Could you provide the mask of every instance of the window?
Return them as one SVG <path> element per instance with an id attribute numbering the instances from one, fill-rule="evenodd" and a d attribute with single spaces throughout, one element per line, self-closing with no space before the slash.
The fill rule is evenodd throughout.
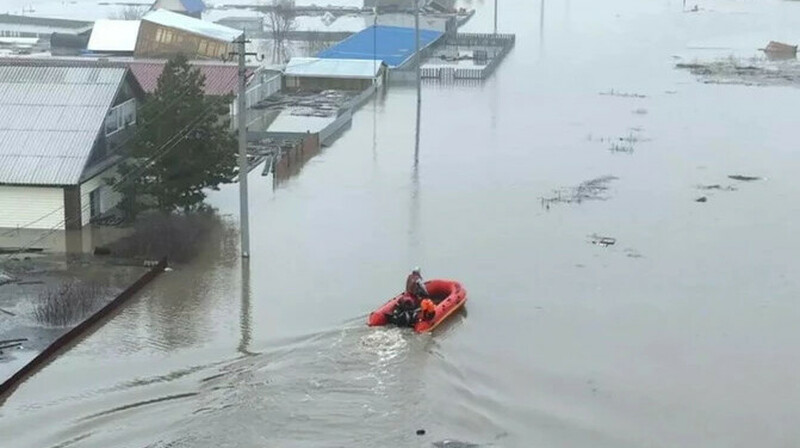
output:
<path id="1" fill-rule="evenodd" d="M 107 117 L 105 121 L 105 135 L 109 135 L 113 133 L 118 130 L 117 117 L 116 111 L 112 108 L 108 113 Z"/>
<path id="2" fill-rule="evenodd" d="M 198 53 L 202 54 L 206 54 L 208 43 L 206 40 L 201 40 L 198 49 Z"/>
<path id="3" fill-rule="evenodd" d="M 163 34 L 163 30 L 160 28 L 158 28 L 156 32 L 155 40 L 158 42 L 161 42 L 162 40 Z"/>
<path id="4" fill-rule="evenodd" d="M 135 99 L 131 99 L 111 108 L 108 113 L 105 122 L 105 132 L 106 136 L 110 135 L 122 129 L 135 122 L 136 118 L 136 104 Z"/>
<path id="5" fill-rule="evenodd" d="M 101 187 L 91 191 L 89 195 L 90 205 L 90 219 L 92 220 L 100 216 L 101 212 Z"/>
<path id="6" fill-rule="evenodd" d="M 210 43 L 208 47 L 208 52 L 207 50 L 206 55 L 210 56 L 214 56 L 216 54 L 218 45 L 215 43 Z"/>

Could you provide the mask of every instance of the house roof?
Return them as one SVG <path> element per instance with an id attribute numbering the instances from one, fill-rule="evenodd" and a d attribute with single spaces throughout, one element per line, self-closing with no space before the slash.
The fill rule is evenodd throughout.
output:
<path id="1" fill-rule="evenodd" d="M 133 52 L 135 47 L 138 36 L 141 21 L 137 20 L 122 20 L 100 19 L 95 22 L 88 44 L 87 50 L 101 52 Z"/>
<path id="2" fill-rule="evenodd" d="M 242 31 L 221 25 L 205 21 L 163 9 L 159 9 L 150 12 L 145 15 L 142 20 L 177 29 L 225 42 L 231 42 L 241 36 Z"/>
<path id="3" fill-rule="evenodd" d="M 103 67 L 64 67 L 44 66 L 40 65 L 0 65 L 0 184 L 45 185 L 74 185 L 78 184 L 106 115 L 126 74 L 126 68 Z"/>
<path id="4" fill-rule="evenodd" d="M 196 13 L 203 12 L 206 8 L 206 7 L 202 0 L 180 0 L 181 3 L 186 11 L 190 13 Z"/>
<path id="5" fill-rule="evenodd" d="M 285 70 L 285 75 L 297 77 L 314 77 L 335 78 L 358 79 L 371 79 L 377 76 L 380 70 L 383 65 L 383 61 L 351 59 L 334 59 L 312 58 L 294 57 L 289 62 Z"/>
<path id="6" fill-rule="evenodd" d="M 216 63 L 206 63 L 189 61 L 191 65 L 198 68 L 205 77 L 205 95 L 222 95 L 235 94 L 238 88 L 238 65 L 234 64 Z M 150 93 L 154 92 L 157 86 L 158 79 L 163 71 L 167 61 L 153 60 L 134 60 L 126 63 L 130 68 L 132 73 L 139 83 L 145 92 Z M 248 68 L 248 77 L 252 75 L 253 70 Z"/>
<path id="7" fill-rule="evenodd" d="M 201 13 L 206 10 L 206 6 L 202 0 L 155 0 L 153 3 L 152 9 L 156 9 L 161 8 L 173 11 L 178 11 L 190 13 L 190 14 Z"/>
<path id="8" fill-rule="evenodd" d="M 353 35 L 330 48 L 319 53 L 318 57 L 328 59 L 362 59 L 371 60 L 376 59 L 384 61 L 388 66 L 393 68 L 401 66 L 413 57 L 415 49 L 415 28 L 409 28 L 377 25 L 369 27 Z M 442 32 L 422 29 L 419 31 L 420 37 L 420 49 L 424 49 L 442 36 Z"/>
<path id="9" fill-rule="evenodd" d="M 52 18 L 48 18 L 25 16 L 6 14 L 0 14 L 0 23 L 38 26 L 60 28 L 68 28 L 81 29 L 91 27 L 92 23 L 85 21 Z"/>

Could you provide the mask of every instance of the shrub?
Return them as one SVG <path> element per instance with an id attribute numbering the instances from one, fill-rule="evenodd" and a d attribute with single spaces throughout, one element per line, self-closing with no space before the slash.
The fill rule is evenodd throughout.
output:
<path id="1" fill-rule="evenodd" d="M 106 296 L 106 288 L 95 282 L 81 282 L 72 280 L 63 282 L 61 284 L 44 289 L 37 297 L 34 310 L 34 315 L 37 321 L 44 324 L 59 326 L 67 326 L 78 322 L 96 311 L 103 306 Z"/>
<path id="2" fill-rule="evenodd" d="M 175 213 L 155 212 L 140 216 L 134 224 L 133 234 L 114 243 L 110 247 L 111 251 L 115 256 L 127 258 L 159 259 L 166 256 L 170 261 L 181 262 L 187 262 L 193 258 L 199 253 L 202 243 L 210 232 L 220 225 L 220 219 L 213 210 L 205 209 L 197 211 Z"/>

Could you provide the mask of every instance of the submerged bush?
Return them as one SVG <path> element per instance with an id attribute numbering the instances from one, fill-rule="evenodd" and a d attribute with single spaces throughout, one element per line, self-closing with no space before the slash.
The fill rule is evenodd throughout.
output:
<path id="1" fill-rule="evenodd" d="M 102 307 L 105 301 L 107 292 L 106 288 L 97 282 L 83 282 L 72 280 L 63 282 L 58 285 L 44 289 L 37 297 L 34 309 L 34 316 L 39 323 L 57 326 L 65 326 L 74 324 L 87 317 Z"/>
<path id="2" fill-rule="evenodd" d="M 110 247 L 111 253 L 118 257 L 156 259 L 167 257 L 170 261 L 181 262 L 187 262 L 193 258 L 199 253 L 202 243 L 211 231 L 220 225 L 220 219 L 213 210 L 204 209 L 198 211 L 169 213 L 165 212 L 155 212 L 140 216 L 134 224 L 132 234 L 114 243 Z"/>

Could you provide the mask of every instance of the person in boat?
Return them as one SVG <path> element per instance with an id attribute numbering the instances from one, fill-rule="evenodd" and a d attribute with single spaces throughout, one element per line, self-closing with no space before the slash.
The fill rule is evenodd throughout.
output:
<path id="1" fill-rule="evenodd" d="M 403 296 L 399 299 L 390 319 L 395 324 L 401 326 L 412 326 L 418 321 L 418 309 L 420 308 L 421 300 L 429 296 L 421 275 L 421 271 L 419 267 L 415 267 L 406 279 L 406 286 Z"/>
<path id="2" fill-rule="evenodd" d="M 419 319 L 426 321 L 430 321 L 434 319 L 436 314 L 435 304 L 431 299 L 427 298 L 421 301 L 420 308 L 420 314 Z"/>
<path id="3" fill-rule="evenodd" d="M 415 267 L 407 278 L 406 282 L 405 295 L 414 299 L 416 307 L 418 305 L 422 298 L 428 298 L 429 296 L 422 277 L 420 267 Z"/>

